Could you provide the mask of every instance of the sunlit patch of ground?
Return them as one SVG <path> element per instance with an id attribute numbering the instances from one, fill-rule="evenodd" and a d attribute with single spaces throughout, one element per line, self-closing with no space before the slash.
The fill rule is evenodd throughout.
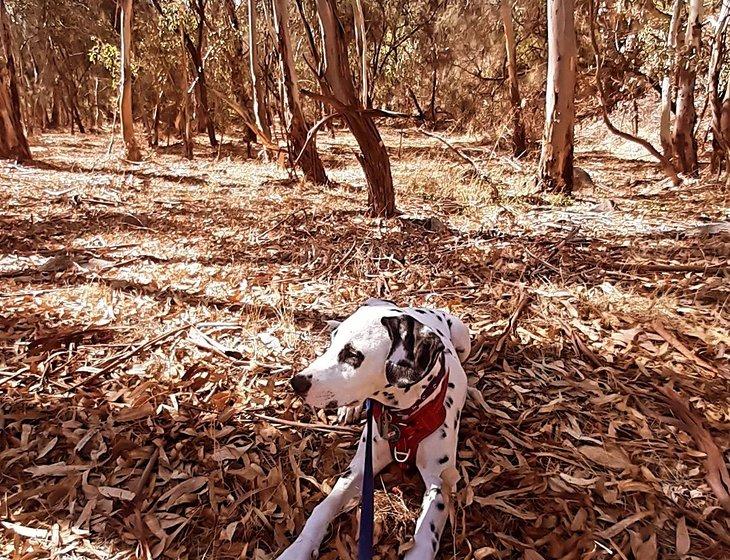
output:
<path id="1" fill-rule="evenodd" d="M 335 187 L 299 184 L 277 165 L 246 158 L 242 145 L 207 148 L 200 137 L 194 162 L 185 161 L 174 143 L 132 167 L 106 155 L 109 136 L 49 134 L 35 142 L 35 165 L 2 164 L 0 231 L 0 508 L 4 520 L 0 554 L 21 557 L 152 557 L 271 558 L 289 542 L 352 456 L 353 434 L 325 414 L 302 408 L 287 391 L 286 380 L 326 343 L 325 320 L 343 317 L 372 295 L 449 309 L 469 322 L 477 349 L 468 369 L 485 400 L 472 396 L 464 414 L 454 526 L 442 539 L 442 558 L 543 558 L 626 557 L 672 556 L 687 536 L 694 558 L 726 558 L 730 552 L 727 518 L 707 480 L 706 457 L 657 389 L 670 382 L 723 449 L 730 447 L 728 391 L 728 265 L 730 234 L 715 224 L 728 222 L 727 188 L 703 179 L 676 190 L 645 160 L 626 157 L 626 146 L 607 145 L 597 129 L 586 126 L 577 162 L 592 175 L 596 187 L 578 191 L 574 200 L 534 192 L 534 159 L 516 162 L 473 136 L 448 138 L 478 162 L 488 179 L 476 180 L 470 168 L 440 142 L 411 130 L 386 129 L 401 216 L 387 221 L 363 217 L 366 194 L 352 139 L 342 132 L 317 139 Z M 396 558 L 409 539 L 420 500 L 418 477 L 388 472 L 378 496 L 377 547 L 382 558 Z M 356 515 L 351 510 L 336 523 L 323 549 L 323 558 L 354 558 Z M 264 419 L 317 423 L 316 430 Z M 511 331 L 507 321 L 528 297 Z M 490 352 L 506 332 L 505 351 Z"/>

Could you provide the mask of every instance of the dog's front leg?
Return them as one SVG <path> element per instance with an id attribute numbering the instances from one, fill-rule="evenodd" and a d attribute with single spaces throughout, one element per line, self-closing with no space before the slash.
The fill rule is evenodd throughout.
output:
<path id="1" fill-rule="evenodd" d="M 277 560 L 309 560 L 318 556 L 320 545 L 325 536 L 329 524 L 341 511 L 362 489 L 365 449 L 365 435 L 360 440 L 356 453 L 347 470 L 338 480 L 331 492 L 320 504 L 316 506 L 298 538 L 279 556 Z M 388 442 L 379 436 L 377 428 L 374 424 L 373 457 L 373 470 L 374 476 L 391 462 L 392 458 Z"/>
<path id="2" fill-rule="evenodd" d="M 442 483 L 441 472 L 450 467 L 455 467 L 456 457 L 456 446 L 458 430 L 458 421 L 448 418 L 445 426 L 454 426 L 441 428 L 422 442 L 419 448 L 417 466 L 425 484 L 425 491 L 423 499 L 421 512 L 417 521 L 413 547 L 405 555 L 405 560 L 426 560 L 435 558 L 444 526 L 448 517 L 448 513 L 442 490 Z"/>

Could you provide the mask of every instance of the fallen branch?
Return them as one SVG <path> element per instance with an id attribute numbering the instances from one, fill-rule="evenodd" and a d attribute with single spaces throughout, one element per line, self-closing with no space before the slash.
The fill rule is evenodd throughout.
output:
<path id="1" fill-rule="evenodd" d="M 66 392 L 67 395 L 75 391 L 79 388 L 92 381 L 111 371 L 130 358 L 148 348 L 181 332 L 195 325 L 187 324 L 182 326 L 174 328 L 164 333 L 153 339 L 140 344 L 126 352 L 120 354 L 105 361 L 103 366 L 96 372 L 69 388 Z"/>
<path id="2" fill-rule="evenodd" d="M 208 90 L 225 103 L 235 112 L 240 116 L 244 123 L 256 136 L 261 144 L 265 147 L 273 151 L 278 152 L 281 148 L 271 140 L 271 138 L 256 125 L 248 111 L 238 103 L 230 99 L 223 93 L 209 86 L 208 85 Z"/>
<path id="3" fill-rule="evenodd" d="M 678 394 L 670 386 L 665 386 L 658 389 L 662 398 L 678 418 L 684 424 L 684 428 L 692 437 L 700 449 L 706 454 L 707 480 L 720 505 L 728 512 L 730 512 L 730 475 L 720 450 L 709 432 L 704 426 L 701 419 L 695 414 Z"/>
<path id="4" fill-rule="evenodd" d="M 492 191 L 492 198 L 495 202 L 499 200 L 499 193 L 486 172 L 481 169 L 475 160 L 454 146 L 454 145 L 444 138 L 432 132 L 427 131 L 422 128 L 417 128 L 418 131 L 427 136 L 435 139 L 441 142 L 445 145 L 465 162 L 470 164 L 478 178 L 488 183 Z"/>
<path id="5" fill-rule="evenodd" d="M 269 416 L 258 413 L 250 413 L 249 415 L 261 420 L 273 423 L 287 426 L 320 431 L 351 434 L 356 434 L 362 431 L 358 428 L 353 428 L 345 426 L 336 426 L 320 423 L 307 423 L 283 419 Z"/>
<path id="6" fill-rule="evenodd" d="M 638 271 L 657 272 L 693 272 L 715 274 L 713 273 L 724 272 L 730 270 L 730 265 L 726 264 L 720 265 L 711 265 L 699 263 L 693 263 L 673 265 L 669 264 L 636 263 L 620 262 L 614 263 L 604 262 L 603 265 L 608 268 L 630 269 Z"/>

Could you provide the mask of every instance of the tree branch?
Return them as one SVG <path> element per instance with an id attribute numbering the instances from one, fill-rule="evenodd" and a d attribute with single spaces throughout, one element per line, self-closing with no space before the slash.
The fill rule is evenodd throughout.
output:
<path id="1" fill-rule="evenodd" d="M 595 5 L 594 0 L 588 0 L 589 8 L 590 35 L 595 57 L 596 68 L 595 75 L 595 79 L 598 92 L 598 97 L 602 112 L 603 121 L 610 132 L 624 139 L 638 144 L 644 148 L 653 156 L 658 160 L 664 172 L 672 181 L 675 186 L 681 185 L 682 183 L 673 164 L 655 148 L 650 142 L 639 137 L 623 131 L 614 126 L 609 117 L 606 105 L 606 97 L 601 75 L 602 71 L 602 59 L 597 39 L 596 28 Z"/>

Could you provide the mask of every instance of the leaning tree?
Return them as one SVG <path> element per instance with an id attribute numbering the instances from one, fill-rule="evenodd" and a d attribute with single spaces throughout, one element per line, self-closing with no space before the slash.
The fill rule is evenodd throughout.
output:
<path id="1" fill-rule="evenodd" d="M 328 179 L 325 170 L 318 153 L 314 139 L 307 141 L 308 124 L 302 109 L 299 82 L 294 60 L 289 29 L 289 20 L 286 0 L 273 0 L 273 13 L 274 25 L 277 41 L 282 84 L 281 88 L 284 93 L 285 122 L 290 149 L 290 158 L 300 165 L 307 179 L 316 184 L 328 184 Z"/>
<path id="2" fill-rule="evenodd" d="M 320 77 L 320 83 L 324 93 L 321 97 L 344 119 L 358 143 L 361 153 L 357 156 L 365 174 L 368 190 L 369 214 L 376 216 L 389 217 L 395 214 L 395 198 L 389 156 L 372 116 L 364 106 L 354 87 L 352 71 L 348 58 L 348 47 L 343 27 L 338 15 L 335 0 L 316 0 L 316 5 L 323 45 L 323 71 Z"/>

